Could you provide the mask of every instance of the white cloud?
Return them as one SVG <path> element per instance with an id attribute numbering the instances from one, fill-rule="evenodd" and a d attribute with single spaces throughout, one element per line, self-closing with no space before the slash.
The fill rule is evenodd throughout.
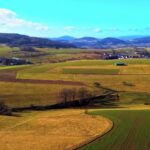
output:
<path id="1" fill-rule="evenodd" d="M 99 28 L 95 28 L 91 30 L 95 33 L 99 33 L 103 31 Z"/>
<path id="2" fill-rule="evenodd" d="M 64 29 L 65 31 L 70 32 L 71 32 L 77 28 L 74 26 L 65 26 Z"/>
<path id="3" fill-rule="evenodd" d="M 15 29 L 19 27 L 22 28 L 28 28 L 36 30 L 48 30 L 49 28 L 49 27 L 39 23 L 28 21 L 18 17 L 16 13 L 10 10 L 2 8 L 0 8 L 0 27 L 3 28 L 15 28 Z"/>

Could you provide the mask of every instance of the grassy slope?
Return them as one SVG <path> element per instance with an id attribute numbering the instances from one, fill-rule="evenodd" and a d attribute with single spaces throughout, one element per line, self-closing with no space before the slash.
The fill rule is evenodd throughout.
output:
<path id="1" fill-rule="evenodd" d="M 17 51 L 19 49 L 17 48 L 12 48 L 5 46 L 0 46 L 0 57 L 11 57 L 12 55 L 11 56 L 12 51 L 15 51 L 13 50 Z"/>
<path id="2" fill-rule="evenodd" d="M 0 57 L 17 57 L 29 60 L 30 61 L 36 63 L 44 63 L 55 62 L 59 62 L 64 61 L 70 59 L 77 59 L 84 58 L 79 54 L 87 52 L 90 53 L 92 52 L 92 54 L 94 50 L 75 49 L 63 49 L 45 48 L 36 48 L 37 51 L 35 52 L 28 52 L 20 51 L 20 49 L 16 47 L 14 48 L 6 46 L 0 45 Z"/>
<path id="3" fill-rule="evenodd" d="M 96 115 L 102 115 L 109 118 L 113 121 L 114 121 L 114 129 L 109 133 L 103 137 L 92 143 L 80 149 L 83 150 L 130 150 L 148 150 L 150 147 L 149 143 L 150 135 L 149 129 L 150 125 L 150 110 L 102 110 L 100 111 L 96 111 L 91 114 Z"/>

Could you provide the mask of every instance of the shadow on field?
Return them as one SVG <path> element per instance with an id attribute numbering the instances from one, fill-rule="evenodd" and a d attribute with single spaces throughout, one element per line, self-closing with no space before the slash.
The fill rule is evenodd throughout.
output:
<path id="1" fill-rule="evenodd" d="M 112 94 L 107 94 L 94 97 L 83 99 L 71 101 L 67 101 L 52 105 L 47 105 L 43 106 L 37 105 L 32 105 L 24 107 L 20 107 L 12 108 L 12 112 L 30 111 L 34 110 L 35 111 L 42 111 L 56 109 L 61 109 L 72 108 L 76 109 L 81 108 L 81 109 L 90 108 L 94 109 L 95 107 L 95 109 L 100 108 L 121 108 L 118 104 L 119 97 L 118 94 L 114 93 L 113 94 L 111 93 Z"/>

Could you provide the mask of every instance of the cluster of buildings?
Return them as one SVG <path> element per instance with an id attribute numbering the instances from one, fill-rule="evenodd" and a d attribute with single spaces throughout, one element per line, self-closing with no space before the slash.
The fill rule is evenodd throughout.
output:
<path id="1" fill-rule="evenodd" d="M 9 58 L 1 57 L 0 60 L 0 65 L 4 65 L 9 66 L 18 65 L 31 64 L 31 62 L 26 61 L 26 60 L 18 58 Z"/>
<path id="2" fill-rule="evenodd" d="M 110 59 L 125 59 L 134 58 L 132 56 L 125 54 L 110 54 L 104 53 L 103 55 L 103 59 L 109 60 Z"/>
<path id="3" fill-rule="evenodd" d="M 103 54 L 102 58 L 107 60 L 112 59 L 122 59 L 137 58 L 150 58 L 150 53 L 142 52 L 136 52 L 133 54 L 123 53 L 115 52 L 115 54 L 111 53 L 106 53 L 108 52 L 104 53 Z"/>

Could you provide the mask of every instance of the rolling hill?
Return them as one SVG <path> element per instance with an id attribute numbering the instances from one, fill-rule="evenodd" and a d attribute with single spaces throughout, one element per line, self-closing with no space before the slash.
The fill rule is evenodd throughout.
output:
<path id="1" fill-rule="evenodd" d="M 69 43 L 65 43 L 58 41 L 51 40 L 47 38 L 32 37 L 24 35 L 17 34 L 1 33 L 0 34 L 0 44 L 6 44 L 6 45 L 14 47 L 25 46 L 41 47 L 58 48 L 75 48 L 75 46 L 73 44 Z"/>
<path id="2" fill-rule="evenodd" d="M 150 36 L 144 37 L 133 36 L 132 39 L 124 38 L 119 38 L 109 37 L 101 39 L 99 38 L 91 37 L 87 37 L 77 38 L 70 36 L 64 36 L 56 38 L 48 38 L 32 37 L 25 35 L 18 34 L 0 33 L 0 44 L 5 44 L 12 47 L 29 46 L 44 48 L 73 48 L 92 49 L 111 48 L 126 47 L 130 46 L 131 47 L 140 46 L 145 47 L 150 46 Z"/>

